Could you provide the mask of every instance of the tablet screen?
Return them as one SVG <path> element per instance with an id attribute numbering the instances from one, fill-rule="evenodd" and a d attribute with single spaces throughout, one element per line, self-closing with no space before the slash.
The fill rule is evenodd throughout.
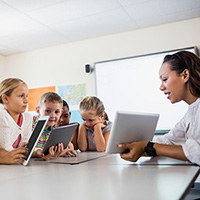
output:
<path id="1" fill-rule="evenodd" d="M 44 125 L 46 121 L 47 120 L 39 120 L 37 123 L 37 124 L 34 129 L 30 138 L 29 139 L 27 147 L 28 148 L 28 152 L 27 154 L 23 154 L 27 157 L 25 158 L 23 159 L 26 160 L 27 160 L 30 154 L 32 149 L 34 146 L 35 142 L 36 142 L 41 131 L 44 126 Z"/>
<path id="2" fill-rule="evenodd" d="M 76 128 L 77 128 L 78 124 L 69 124 L 71 125 L 67 125 L 59 127 L 54 128 L 49 137 L 49 138 L 46 143 L 42 153 L 46 154 L 45 155 L 49 154 L 49 148 L 52 146 L 56 146 L 60 143 L 62 143 L 64 147 L 65 148 L 66 148 L 72 137 L 74 133 Z"/>

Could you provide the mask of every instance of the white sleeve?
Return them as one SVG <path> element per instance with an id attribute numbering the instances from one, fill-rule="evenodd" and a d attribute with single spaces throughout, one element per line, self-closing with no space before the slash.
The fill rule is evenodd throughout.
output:
<path id="1" fill-rule="evenodd" d="M 191 126 L 189 130 L 188 129 L 187 139 L 185 143 L 182 146 L 185 156 L 193 163 L 200 165 L 200 105 L 194 114 L 193 112 L 193 117 L 194 117 L 192 121 L 191 122 Z"/>
<path id="2" fill-rule="evenodd" d="M 189 160 L 193 163 L 200 165 L 200 140 L 196 141 L 193 139 L 188 139 L 185 144 L 182 144 L 182 147 L 185 155 L 188 159 Z"/>
<path id="3" fill-rule="evenodd" d="M 24 120 L 23 118 L 24 122 L 23 133 L 22 132 L 23 136 L 22 134 L 22 141 L 21 139 L 20 144 L 25 143 L 23 142 L 28 142 L 29 139 L 31 135 L 32 131 L 32 117 L 30 113 L 25 113 L 23 114 Z"/>
<path id="4" fill-rule="evenodd" d="M 187 112 L 185 116 L 182 119 L 169 133 L 157 138 L 155 137 L 154 141 L 158 143 L 165 144 L 177 145 L 181 145 L 183 149 L 183 152 L 190 162 L 200 165 L 200 104 L 198 107 L 194 107 L 190 112 Z"/>
<path id="5" fill-rule="evenodd" d="M 10 126 L 8 122 L 8 120 L 5 115 L 0 114 L 0 148 L 4 149 L 8 151 L 9 151 L 13 150 L 11 138 L 10 135 L 11 137 L 11 130 Z"/>
<path id="6" fill-rule="evenodd" d="M 163 144 L 177 145 L 181 145 L 181 144 L 185 143 L 186 139 L 186 131 L 188 124 L 188 116 L 186 112 L 186 115 L 182 118 L 180 122 L 176 124 L 174 128 L 170 130 L 170 132 L 162 136 L 158 137 L 154 137 L 154 142 L 160 143 Z"/>

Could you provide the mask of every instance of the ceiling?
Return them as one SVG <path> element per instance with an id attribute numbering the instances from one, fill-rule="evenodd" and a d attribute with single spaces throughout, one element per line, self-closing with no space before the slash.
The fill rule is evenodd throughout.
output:
<path id="1" fill-rule="evenodd" d="M 97 37 L 129 31 L 168 23 L 200 17 L 200 0 L 0 0 L 0 55 L 8 55 L 61 44 Z"/>

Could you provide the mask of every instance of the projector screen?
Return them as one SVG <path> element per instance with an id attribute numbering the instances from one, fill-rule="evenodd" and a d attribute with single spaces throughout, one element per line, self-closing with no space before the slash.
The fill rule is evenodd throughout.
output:
<path id="1" fill-rule="evenodd" d="M 113 121 L 115 114 L 117 110 L 125 111 L 129 111 L 151 113 L 159 113 L 160 116 L 156 130 L 159 132 L 164 132 L 170 129 L 183 117 L 187 110 L 188 106 L 185 102 L 181 102 L 173 104 L 169 101 L 164 93 L 159 89 L 161 82 L 159 78 L 159 69 L 162 63 L 164 56 L 168 54 L 172 54 L 181 50 L 173 50 L 175 51 L 165 52 L 149 55 L 140 56 L 115 60 L 101 62 L 95 63 L 96 92 L 97 97 L 103 101 L 106 111 L 110 120 Z M 190 51 L 194 53 L 194 47 L 186 49 L 180 49 Z"/>

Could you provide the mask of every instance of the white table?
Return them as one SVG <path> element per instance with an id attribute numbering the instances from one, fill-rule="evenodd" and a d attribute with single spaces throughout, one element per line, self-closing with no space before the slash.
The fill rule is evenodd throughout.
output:
<path id="1" fill-rule="evenodd" d="M 155 159 L 150 159 L 143 164 L 143 160 L 138 164 L 133 163 L 122 160 L 118 155 L 108 155 L 94 159 L 87 162 L 82 162 L 79 164 L 68 164 L 54 163 L 58 159 L 46 162 L 44 161 L 35 161 L 35 159 L 31 159 L 30 164 L 26 167 L 19 165 L 0 165 L 0 194 L 2 200 L 19 200 L 48 200 L 59 199 L 74 200 L 72 199 L 81 200 L 130 200 L 134 199 L 139 200 L 147 199 L 158 200 L 169 200 L 182 199 L 194 182 L 200 171 L 198 166 L 186 165 L 181 165 L 179 161 L 177 161 L 178 165 L 170 165 L 170 160 L 169 163 L 157 165 Z M 81 153 L 78 157 L 83 160 L 85 155 Z M 94 158 L 94 153 L 90 155 Z M 63 163 L 63 158 L 61 158 Z"/>

